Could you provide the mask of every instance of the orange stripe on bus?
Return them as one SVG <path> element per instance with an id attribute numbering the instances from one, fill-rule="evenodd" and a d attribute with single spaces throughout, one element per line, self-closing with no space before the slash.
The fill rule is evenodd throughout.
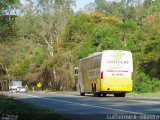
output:
<path id="1" fill-rule="evenodd" d="M 127 72 L 129 71 L 121 70 L 107 70 L 107 72 Z"/>

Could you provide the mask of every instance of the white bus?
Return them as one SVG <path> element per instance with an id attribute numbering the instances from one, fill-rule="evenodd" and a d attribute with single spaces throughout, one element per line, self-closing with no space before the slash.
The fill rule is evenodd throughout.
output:
<path id="1" fill-rule="evenodd" d="M 84 97 L 85 93 L 91 93 L 95 96 L 106 96 L 106 94 L 114 94 L 115 97 L 125 97 L 125 95 L 127 92 L 131 92 L 133 88 L 133 64 L 132 55 L 130 51 L 116 50 L 105 50 L 105 51 L 97 53 L 92 54 L 87 57 L 80 59 L 79 69 L 78 78 L 78 82 L 77 86 L 79 87 L 80 95 Z"/>

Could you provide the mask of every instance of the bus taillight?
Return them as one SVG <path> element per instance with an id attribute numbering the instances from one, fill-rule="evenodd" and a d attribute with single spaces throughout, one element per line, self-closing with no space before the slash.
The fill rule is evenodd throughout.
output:
<path id="1" fill-rule="evenodd" d="M 100 78 L 103 79 L 103 70 L 100 75 Z"/>

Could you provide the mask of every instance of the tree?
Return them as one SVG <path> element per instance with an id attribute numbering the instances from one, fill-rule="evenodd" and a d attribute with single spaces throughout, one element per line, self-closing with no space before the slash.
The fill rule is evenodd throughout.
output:
<path id="1" fill-rule="evenodd" d="M 94 12 L 95 12 L 95 3 L 90 3 L 86 5 L 85 6 L 83 11 L 86 13 L 90 14 Z"/>
<path id="2" fill-rule="evenodd" d="M 146 17 L 143 21 L 143 28 L 145 35 L 145 40 L 143 42 L 143 50 L 144 56 L 142 64 L 142 68 L 146 74 L 148 74 L 150 77 L 155 78 L 159 78 L 160 80 L 160 73 L 158 69 L 158 67 L 160 64 L 160 56 L 158 51 L 160 50 L 160 42 L 159 38 L 160 34 L 160 23 L 159 25 L 160 21 L 160 13 L 157 13 L 157 14 Z"/>
<path id="3" fill-rule="evenodd" d="M 122 23 L 122 21 L 115 17 L 108 17 L 100 13 L 94 13 L 90 15 L 86 15 L 82 13 L 74 17 L 69 23 L 67 30 L 65 34 L 65 40 L 64 42 L 68 48 L 75 50 L 77 55 L 79 55 L 78 58 L 81 58 L 87 56 L 87 55 L 97 51 L 101 51 L 105 49 L 117 49 L 122 47 L 122 41 L 119 39 L 118 38 L 120 37 L 118 25 Z"/>
<path id="4" fill-rule="evenodd" d="M 98 12 L 105 14 L 106 12 L 106 7 L 107 9 L 106 5 L 106 3 L 107 5 L 106 0 L 95 0 L 96 10 Z"/>
<path id="5" fill-rule="evenodd" d="M 14 25 L 15 21 L 14 18 L 15 20 L 15 14 L 11 13 L 14 11 L 15 13 L 15 10 L 14 10 L 19 3 L 19 0 L 1 0 L 0 3 L 0 43 L 1 41 L 5 41 L 9 39 L 10 39 L 16 35 L 16 31 L 13 25 Z"/>
<path id="6" fill-rule="evenodd" d="M 28 37 L 31 37 L 31 35 L 36 36 L 35 40 L 39 42 L 41 44 L 46 45 L 47 49 L 48 47 L 49 55 L 52 56 L 54 55 L 54 53 L 58 52 L 60 40 L 60 37 L 65 29 L 66 25 L 67 25 L 68 21 L 73 14 L 73 12 L 71 8 L 71 5 L 75 2 L 71 0 L 62 1 L 58 0 L 53 1 L 45 0 L 46 1 L 39 0 L 37 5 L 34 11 L 32 13 L 31 11 L 32 17 L 30 18 L 31 15 L 29 14 L 26 15 L 26 18 L 29 19 L 29 25 L 28 32 L 29 30 L 31 34 L 28 34 Z M 23 27 L 27 27 L 27 24 L 26 26 Z M 34 30 L 33 28 L 34 25 Z M 37 15 L 38 14 L 40 15 Z"/>

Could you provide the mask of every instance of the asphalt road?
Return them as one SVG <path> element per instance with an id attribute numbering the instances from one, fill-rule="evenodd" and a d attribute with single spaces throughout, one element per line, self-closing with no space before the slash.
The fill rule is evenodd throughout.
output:
<path id="1" fill-rule="evenodd" d="M 26 94 L 18 93 L 3 93 L 6 95 L 14 97 L 14 98 L 34 105 L 37 106 L 49 109 L 68 118 L 72 120 L 108 120 L 110 119 L 115 120 L 119 119 L 120 120 L 137 119 L 144 120 L 148 119 L 148 120 L 152 119 L 153 120 L 160 120 L 160 99 L 144 98 L 126 97 L 124 98 L 108 96 L 104 97 L 92 97 L 92 95 L 80 96 L 76 93 L 72 94 L 68 93 L 54 93 L 34 92 L 30 92 Z"/>

